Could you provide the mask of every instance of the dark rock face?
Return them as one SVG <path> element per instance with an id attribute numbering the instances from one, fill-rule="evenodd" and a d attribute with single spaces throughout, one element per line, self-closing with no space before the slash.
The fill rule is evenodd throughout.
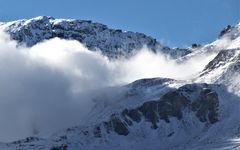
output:
<path id="1" fill-rule="evenodd" d="M 187 106 L 190 102 L 190 100 L 185 96 L 177 91 L 173 91 L 166 94 L 162 97 L 160 102 L 159 103 L 159 114 L 163 120 L 164 119 L 166 122 L 170 122 L 169 119 L 169 117 L 176 117 L 180 120 L 182 117 L 182 109 Z"/>
<path id="2" fill-rule="evenodd" d="M 122 113 L 123 118 L 124 117 L 127 116 L 132 120 L 136 122 L 140 122 L 141 120 L 141 115 L 139 111 L 134 109 L 128 110 L 129 109 L 125 109 Z"/>
<path id="3" fill-rule="evenodd" d="M 192 46 L 193 50 L 194 48 L 198 48 L 201 47 L 201 44 L 199 44 L 193 43 Z"/>
<path id="4" fill-rule="evenodd" d="M 233 27 L 231 25 L 227 25 L 220 33 L 219 38 L 220 38 L 227 33 L 229 33 Z"/>
<path id="5" fill-rule="evenodd" d="M 128 135 L 129 132 L 127 127 L 126 123 L 122 122 L 122 120 L 120 120 L 120 119 L 116 117 L 113 117 L 112 116 L 111 121 L 114 131 L 120 135 L 126 135 L 124 136 Z"/>
<path id="6" fill-rule="evenodd" d="M 218 97 L 217 93 L 207 88 L 203 88 L 200 94 L 200 100 L 193 102 L 192 105 L 193 111 L 196 111 L 196 115 L 199 119 L 200 121 L 205 122 L 209 120 L 210 123 L 214 123 L 218 121 L 218 108 L 219 104 Z"/>
<path id="7" fill-rule="evenodd" d="M 155 101 L 150 101 L 145 103 L 140 107 L 136 109 L 139 110 L 142 114 L 144 116 L 145 120 L 152 123 L 152 126 L 151 127 L 155 129 L 157 128 L 157 122 L 159 121 L 158 112 L 158 103 Z"/>
<path id="8" fill-rule="evenodd" d="M 207 84 L 189 84 L 178 88 L 180 89 L 173 90 L 169 92 L 164 95 L 157 101 L 148 101 L 144 103 L 140 106 L 136 108 L 130 109 L 124 109 L 120 114 L 114 114 L 110 117 L 109 121 L 102 123 L 104 128 L 100 128 L 107 131 L 107 133 L 114 132 L 120 135 L 124 135 L 124 136 L 128 135 L 130 131 L 129 127 L 133 126 L 135 122 L 136 123 L 140 123 L 143 119 L 144 120 L 151 123 L 151 128 L 156 129 L 158 128 L 158 124 L 160 120 L 164 120 L 165 122 L 170 123 L 170 118 L 174 117 L 180 120 L 184 117 L 188 117 L 183 115 L 183 111 L 195 114 L 199 121 L 204 122 L 208 122 L 212 124 L 218 121 L 218 112 L 219 102 L 217 93 L 210 88 Z M 99 127 L 97 127 L 97 133 L 101 132 Z"/>
<path id="9" fill-rule="evenodd" d="M 55 146 L 50 149 L 51 150 L 67 150 L 68 148 L 68 146 L 66 145 L 63 145 L 59 146 Z"/>
<path id="10" fill-rule="evenodd" d="M 112 131 L 113 131 L 120 135 L 126 135 L 124 136 L 128 135 L 129 131 L 127 127 L 127 124 L 118 117 L 118 116 L 114 114 L 109 118 L 111 119 L 107 122 L 104 122 L 104 126 L 109 134 L 111 130 Z"/>
<path id="11" fill-rule="evenodd" d="M 175 117 L 180 120 L 182 117 L 182 109 L 188 105 L 189 101 L 186 97 L 175 91 L 165 94 L 160 101 L 150 101 L 145 103 L 140 107 L 138 109 L 142 114 L 146 120 L 152 123 L 152 128 L 156 129 L 158 126 L 157 127 L 157 122 L 161 119 L 169 123 L 170 122 L 169 118 L 171 117 Z"/>

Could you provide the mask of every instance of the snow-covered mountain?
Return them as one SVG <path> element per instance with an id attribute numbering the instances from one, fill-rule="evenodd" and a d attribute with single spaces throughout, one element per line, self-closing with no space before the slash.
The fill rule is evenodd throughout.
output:
<path id="1" fill-rule="evenodd" d="M 239 92 L 240 84 L 238 83 L 240 79 L 239 77 L 240 69 L 239 71 L 240 65 L 240 23 L 235 26 L 231 26 L 229 25 L 222 30 L 218 39 L 212 43 L 206 46 L 207 50 L 210 46 L 213 49 L 217 50 L 218 52 L 217 56 L 211 61 L 208 64 L 205 68 L 200 74 L 200 76 L 195 80 L 210 83 L 215 83 L 227 85 L 233 90 L 237 93 L 240 94 Z"/>
<path id="2" fill-rule="evenodd" d="M 203 55 L 207 54 L 210 55 L 216 53 L 218 53 L 223 50 L 234 49 L 236 49 L 240 47 L 239 45 L 240 41 L 240 23 L 236 24 L 238 25 L 232 26 L 229 25 L 223 29 L 220 33 L 218 38 L 214 41 L 208 44 L 204 45 L 200 45 L 197 47 L 193 49 L 192 48 L 191 54 L 186 55 L 179 59 L 187 59 L 197 55 Z"/>
<path id="3" fill-rule="evenodd" d="M 157 78 L 141 79 L 120 87 L 111 87 L 95 99 L 95 105 L 90 113 L 82 125 L 77 126 L 62 130 L 48 137 L 42 137 L 36 136 L 8 143 L 4 143 L 0 144 L 0 148 L 9 150 L 13 149 L 32 150 L 40 149 L 63 150 L 73 150 L 86 149 L 91 150 L 98 149 L 102 150 L 109 149 L 134 149 L 145 150 L 149 149 L 156 150 L 181 150 L 226 149 L 237 149 L 240 145 L 240 91 L 240 23 L 234 26 L 227 26 L 220 34 L 217 40 L 211 43 L 201 46 L 194 47 L 191 51 L 188 49 L 180 55 L 173 55 L 181 62 L 199 55 L 207 55 L 216 53 L 216 57 L 207 64 L 204 69 L 196 76 L 189 80 L 177 80 L 165 78 Z M 85 44 L 89 49 L 93 50 L 100 49 L 102 53 L 111 58 L 117 58 L 125 52 L 130 53 L 134 50 L 146 45 L 154 51 L 161 51 L 170 55 L 178 53 L 176 49 L 164 48 L 155 40 L 142 34 L 117 30 L 109 29 L 104 25 L 88 21 L 70 20 L 61 20 L 50 17 L 39 17 L 33 19 L 16 21 L 2 24 L 6 32 L 10 34 L 11 38 L 18 41 L 21 44 L 32 46 L 44 40 L 56 37 L 67 39 L 75 39 Z"/>
<path id="4" fill-rule="evenodd" d="M 52 17 L 42 16 L 27 20 L 26 19 L 5 23 L 0 24 L 4 29 L 4 30 L 10 34 L 11 38 L 19 42 L 20 45 L 32 46 L 36 44 L 45 40 L 57 37 L 64 39 L 76 40 L 84 44 L 88 48 L 93 51 L 100 50 L 102 53 L 110 58 L 116 58 L 122 56 L 127 56 L 136 53 L 134 50 L 138 50 L 146 46 L 150 49 L 155 52 L 160 51 L 171 55 L 175 57 L 185 55 L 191 51 L 188 49 L 169 49 L 168 47 L 164 47 L 155 39 L 151 37 L 144 34 L 128 31 L 123 31 L 119 29 L 110 29 L 105 25 L 86 20 L 60 19 L 56 19 Z"/>
<path id="5" fill-rule="evenodd" d="M 240 144 L 238 140 L 240 135 L 239 128 L 239 98 L 227 91 L 224 85 L 195 83 L 181 85 L 184 83 L 168 79 L 155 78 L 153 79 L 143 79 L 127 85 L 127 89 L 119 99 L 122 99 L 113 104 L 106 101 L 96 104 L 96 107 L 84 125 L 72 127 L 58 132 L 49 137 L 42 138 L 40 137 L 31 137 L 1 146 L 6 149 L 55 149 L 59 150 L 71 149 L 75 150 L 80 149 L 143 149 L 165 149 L 200 149 L 234 149 Z M 153 91 L 150 95 L 146 94 L 149 90 Z M 143 98 L 138 101 L 138 97 Z M 177 88 L 176 84 L 181 87 Z M 173 86 L 176 88 L 168 88 Z M 146 93 L 142 93 L 144 90 Z"/>

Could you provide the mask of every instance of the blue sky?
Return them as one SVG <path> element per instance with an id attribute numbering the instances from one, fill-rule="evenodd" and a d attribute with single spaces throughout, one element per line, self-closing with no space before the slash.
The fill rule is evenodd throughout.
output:
<path id="1" fill-rule="evenodd" d="M 155 38 L 166 45 L 184 47 L 192 44 L 193 43 L 206 43 L 216 39 L 221 29 L 228 24 L 235 24 L 240 21 L 240 0 L 84 0 L 86 1 L 80 0 L 0 0 L 0 21 L 7 21 L 24 18 L 30 18 L 42 15 L 52 16 L 56 18 L 68 18 L 85 19 L 103 23 L 113 28 L 121 28 L 119 29 L 142 32 Z"/>

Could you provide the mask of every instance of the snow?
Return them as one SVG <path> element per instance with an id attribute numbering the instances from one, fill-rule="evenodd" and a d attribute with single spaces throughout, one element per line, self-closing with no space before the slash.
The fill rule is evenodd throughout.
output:
<path id="1" fill-rule="evenodd" d="M 128 31 L 124 31 L 117 29 L 109 29 L 106 25 L 86 20 L 64 19 L 56 19 L 52 17 L 48 16 L 41 16 L 31 19 L 25 19 L 4 23 L 0 25 L 4 30 L 10 34 L 11 38 L 19 42 L 20 45 L 32 46 L 38 43 L 51 38 L 58 37 L 65 39 L 73 39 L 78 41 L 86 45 L 90 49 L 94 51 L 101 51 L 102 53 L 110 58 L 128 57 L 135 54 L 138 50 L 145 46 L 151 49 L 155 52 L 159 52 L 167 54 L 174 58 L 185 55 L 192 51 L 189 49 L 164 49 L 160 43 L 155 39 L 151 37 L 141 33 Z"/>
<path id="2" fill-rule="evenodd" d="M 84 44 L 90 49 L 95 50 L 93 51 L 99 50 L 108 57 L 112 58 L 119 57 L 119 55 L 122 55 L 134 53 L 133 50 L 137 49 L 141 49 L 145 45 L 147 45 L 154 50 L 161 46 L 156 40 L 152 38 L 141 33 L 127 32 L 123 32 L 120 30 L 109 29 L 107 26 L 99 23 L 93 23 L 90 21 L 81 20 L 65 19 L 55 19 L 51 17 L 41 16 L 32 19 L 26 20 L 21 20 L 5 23 L 3 26 L 6 32 L 10 33 L 10 35 L 13 39 L 18 41 L 22 44 L 26 44 L 28 46 L 32 46 L 44 40 L 55 37 L 60 37 L 66 39 L 74 39 L 79 41 Z"/>
<path id="3" fill-rule="evenodd" d="M 215 150 L 222 150 L 235 149 L 240 146 L 240 119 L 239 115 L 240 111 L 240 83 L 240 23 L 230 29 L 231 30 L 220 37 L 215 41 L 195 49 L 190 53 L 182 54 L 176 58 L 181 62 L 199 55 L 208 55 L 212 54 L 216 56 L 194 79 L 183 81 L 161 78 L 146 79 L 138 80 L 125 86 L 115 87 L 109 87 L 108 92 L 98 95 L 95 101 L 96 104 L 91 113 L 86 117 L 86 121 L 81 125 L 62 130 L 52 135 L 41 138 L 32 138 L 18 141 L 11 143 L 0 143 L 0 149 L 12 150 L 15 149 L 47 149 L 54 147 L 66 147 L 71 150 L 86 149 L 91 150 L 98 149 L 102 150 L 111 149 L 121 150 L 126 149 L 133 149 L 144 150 L 148 149 L 155 150 L 200 150 L 204 149 Z M 83 36 L 88 35 L 82 40 L 89 48 L 98 49 L 104 54 L 109 57 L 115 58 L 123 54 L 130 53 L 146 44 L 152 48 L 158 49 L 160 44 L 152 38 L 139 33 L 120 31 L 109 29 L 104 25 L 88 21 L 65 19 L 55 19 L 51 17 L 38 17 L 28 20 L 22 20 L 0 24 L 12 37 L 19 41 L 18 36 L 24 37 L 23 41 L 27 46 L 31 46 L 46 39 L 51 38 L 52 33 L 63 33 L 70 37 L 79 30 L 85 29 L 89 29 L 89 32 L 93 32 L 97 35 L 85 34 L 80 34 Z M 179 120 L 173 117 L 170 118 L 170 124 L 161 119 L 157 123 L 158 129 L 151 129 L 151 123 L 143 119 L 139 122 L 133 122 L 133 125 L 128 126 L 129 133 L 127 136 L 119 135 L 115 132 L 107 133 L 107 130 L 101 130 L 101 138 L 94 135 L 94 128 L 99 125 L 103 128 L 103 122 L 108 120 L 110 116 L 114 114 L 121 118 L 121 112 L 125 109 L 131 109 L 136 108 L 149 101 L 157 101 L 166 93 L 177 89 L 188 84 L 189 88 L 194 91 L 196 87 L 202 89 L 206 85 L 217 93 L 219 101 L 219 121 L 213 124 L 199 121 L 194 112 L 189 109 L 184 109 L 182 112 L 184 117 Z M 181 92 L 193 101 L 197 101 L 200 95 L 195 92 L 189 94 L 187 90 Z M 24 29 L 29 28 L 30 33 L 34 36 L 25 36 Z M 60 26 L 61 28 L 51 29 L 52 26 Z M 115 45 L 120 45 L 120 48 L 114 48 Z M 175 53 L 177 51 L 169 50 Z"/>

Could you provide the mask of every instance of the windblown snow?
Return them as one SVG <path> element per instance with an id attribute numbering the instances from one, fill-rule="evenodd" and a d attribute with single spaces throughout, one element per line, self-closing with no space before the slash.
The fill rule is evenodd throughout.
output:
<path id="1" fill-rule="evenodd" d="M 1 149 L 57 149 L 62 150 L 67 149 L 71 150 L 80 149 L 159 149 L 233 149 L 240 146 L 240 117 L 238 116 L 240 108 L 240 86 L 239 82 L 240 58 L 240 24 L 226 27 L 216 41 L 199 47 L 184 49 L 172 49 L 161 45 L 154 39 L 141 33 L 127 32 L 119 30 L 110 29 L 105 25 L 89 21 L 57 19 L 50 17 L 40 17 L 28 20 L 22 20 L 0 24 L 0 110 L 0 141 L 5 142 L 0 145 Z"/>

